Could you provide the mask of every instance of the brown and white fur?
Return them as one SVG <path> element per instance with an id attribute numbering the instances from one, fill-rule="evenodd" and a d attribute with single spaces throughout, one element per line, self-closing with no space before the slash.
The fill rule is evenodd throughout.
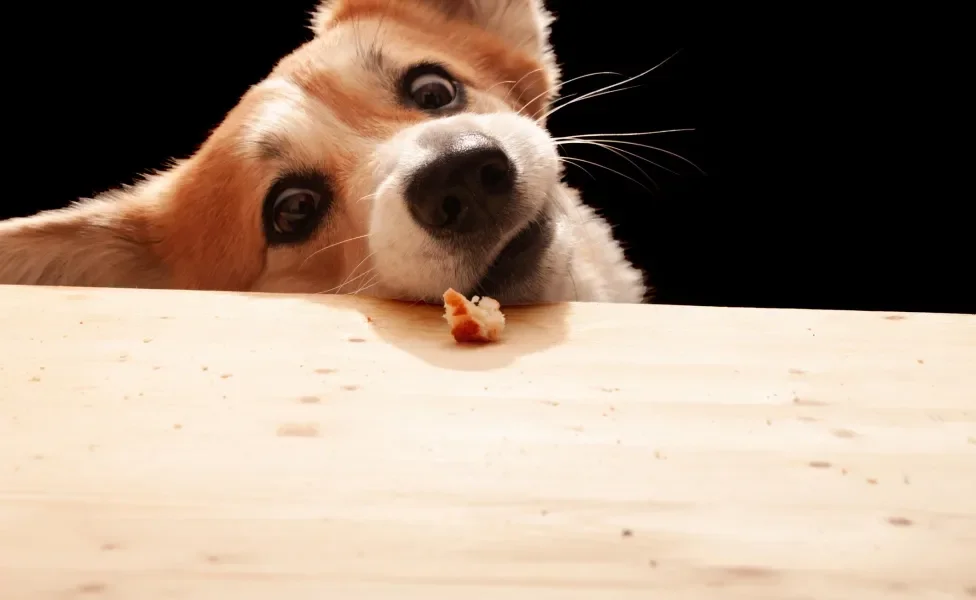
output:
<path id="1" fill-rule="evenodd" d="M 314 38 L 281 60 L 269 76 L 248 91 L 193 156 L 130 187 L 115 190 L 65 208 L 0 223 L 0 284 L 17 284 L 316 293 L 361 293 L 384 297 L 437 301 L 448 287 L 473 294 L 513 237 L 530 223 L 541 223 L 545 236 L 536 255 L 513 257 L 494 273 L 492 295 L 504 303 L 567 301 L 643 302 L 647 293 L 641 272 L 627 261 L 609 226 L 564 184 L 556 146 L 539 119 L 555 99 L 560 76 L 548 39 L 552 18 L 541 0 L 324 0 L 313 17 Z M 407 208 L 404 191 L 419 169 L 471 132 L 495 140 L 511 161 L 518 190 L 501 216 L 474 241 L 440 238 L 420 227 Z M 275 245 L 266 237 L 265 197 L 282 174 L 298 171 L 320 174 L 328 184 L 331 205 L 318 227 L 299 243 Z M 442 64 L 463 86 L 467 105 L 451 114 L 432 115 L 402 103 L 398 78 L 413 65 L 426 62 Z"/>

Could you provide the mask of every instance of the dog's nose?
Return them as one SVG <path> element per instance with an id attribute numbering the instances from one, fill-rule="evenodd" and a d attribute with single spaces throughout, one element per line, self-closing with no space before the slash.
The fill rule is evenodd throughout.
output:
<path id="1" fill-rule="evenodd" d="M 456 233 L 469 233 L 490 225 L 511 198 L 514 187 L 514 173 L 509 158 L 497 142 L 480 133 L 467 133 L 453 139 L 440 153 L 416 172 L 406 190 L 406 200 L 413 217 L 420 225 L 433 231 Z"/>

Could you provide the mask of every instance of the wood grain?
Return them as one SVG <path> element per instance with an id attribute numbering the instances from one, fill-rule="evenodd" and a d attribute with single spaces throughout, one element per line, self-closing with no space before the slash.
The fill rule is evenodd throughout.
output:
<path id="1" fill-rule="evenodd" d="M 509 310 L 504 343 L 476 348 L 456 347 L 438 308 L 342 297 L 300 297 L 181 292 L 3 287 L 0 298 L 0 596 L 9 600 L 79 598 L 116 599 L 556 599 L 938 599 L 976 597 L 976 321 L 972 315 L 889 314 L 644 306 L 566 305 Z"/>

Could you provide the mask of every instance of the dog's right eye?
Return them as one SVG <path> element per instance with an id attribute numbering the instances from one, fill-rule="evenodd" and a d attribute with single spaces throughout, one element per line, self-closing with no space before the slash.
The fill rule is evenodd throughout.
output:
<path id="1" fill-rule="evenodd" d="M 450 108 L 460 103 L 461 89 L 459 83 L 453 80 L 444 69 L 436 65 L 423 64 L 409 70 L 403 80 L 403 90 L 406 101 L 411 105 L 424 111 L 435 112 Z"/>
<path id="2" fill-rule="evenodd" d="M 331 191 L 324 177 L 317 175 L 293 175 L 282 178 L 269 190 L 264 203 L 264 226 L 266 239 L 272 244 L 289 244 L 303 241 L 312 235 L 331 204 Z"/>

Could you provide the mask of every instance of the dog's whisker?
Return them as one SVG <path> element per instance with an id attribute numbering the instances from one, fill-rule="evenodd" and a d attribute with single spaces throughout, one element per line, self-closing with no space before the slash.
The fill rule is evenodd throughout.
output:
<path id="1" fill-rule="evenodd" d="M 346 278 L 338 287 L 336 293 L 340 290 L 347 284 L 354 273 L 365 263 L 377 253 L 377 249 L 368 254 L 351 270 L 349 274 Z"/>
<path id="2" fill-rule="evenodd" d="M 557 146 L 574 145 L 592 145 L 604 149 L 620 156 L 632 164 L 643 172 L 637 164 L 630 160 L 627 156 L 631 156 L 675 175 L 680 175 L 677 172 L 639 154 L 619 148 L 614 147 L 612 144 L 597 140 L 571 140 L 558 143 Z M 656 182 L 653 183 L 657 186 Z M 649 179 L 653 180 L 648 176 Z"/>
<path id="3" fill-rule="evenodd" d="M 513 91 L 517 88 L 519 84 L 532 74 L 542 71 L 542 67 L 527 72 L 511 86 L 503 99 L 503 101 L 507 102 L 509 97 Z M 517 104 L 521 98 L 521 93 L 519 97 L 516 101 Z"/>
<path id="4" fill-rule="evenodd" d="M 621 140 L 604 139 L 596 138 L 587 138 L 587 141 L 597 141 L 602 143 L 627 145 L 640 147 L 656 151 L 670 155 L 692 166 L 702 174 L 707 176 L 707 173 L 696 164 L 690 160 L 674 152 L 658 147 L 640 143 Z M 565 140 L 559 142 L 559 144 L 570 143 L 572 141 Z"/>
<path id="5" fill-rule="evenodd" d="M 592 138 L 630 137 L 649 135 L 654 135 L 678 132 L 684 132 L 695 131 L 695 128 L 679 128 L 677 129 L 671 129 L 642 132 L 597 133 L 591 133 L 567 136 L 555 137 L 551 138 L 555 141 L 559 141 L 569 139 Z"/>
<path id="6" fill-rule="evenodd" d="M 632 156 L 669 171 L 671 171 L 635 153 L 615 148 L 609 145 L 597 142 L 586 142 L 578 141 L 576 142 L 564 142 L 568 144 L 591 145 L 611 152 L 622 158 L 633 166 L 645 176 L 656 188 L 660 189 L 656 181 L 638 164 L 627 156 Z"/>
<path id="7" fill-rule="evenodd" d="M 650 69 L 624 80 L 589 93 L 552 109 L 539 118 L 537 121 L 541 121 L 546 119 L 559 109 L 584 99 L 595 97 L 595 95 L 601 95 L 608 92 L 613 89 L 636 80 L 647 75 L 666 63 L 679 52 L 676 52 Z"/>
<path id="8" fill-rule="evenodd" d="M 573 158 L 571 157 L 560 156 L 559 159 L 560 161 L 580 169 L 581 170 L 588 175 L 591 179 L 596 180 L 596 178 L 587 170 L 583 167 L 575 163 Z"/>
<path id="9" fill-rule="evenodd" d="M 371 268 L 356 276 L 343 282 L 338 285 L 323 291 L 317 292 L 319 294 L 328 294 L 333 293 L 337 290 L 343 285 L 347 284 L 353 281 L 355 281 L 364 277 L 375 271 L 375 268 Z"/>
<path id="10" fill-rule="evenodd" d="M 537 123 L 541 122 L 537 117 L 538 114 L 548 109 L 548 107 L 544 106 L 537 111 L 532 115 L 528 117 Z M 565 96 L 560 97 L 560 99 L 567 99 L 572 98 L 579 95 L 579 93 L 573 93 Z M 531 102 L 526 105 L 526 107 L 531 104 Z M 516 115 L 521 113 L 520 110 Z"/>
<path id="11" fill-rule="evenodd" d="M 360 288 L 348 295 L 359 295 L 368 290 L 374 287 L 379 284 L 378 276 L 375 277 L 376 281 L 370 280 L 373 282 L 368 285 L 364 286 Z"/>
<path id="12" fill-rule="evenodd" d="M 497 82 L 485 90 L 485 93 L 488 93 L 496 87 L 500 85 L 510 84 L 514 84 L 517 82 L 514 80 L 508 80 L 504 81 L 501 81 Z"/>
<path id="13" fill-rule="evenodd" d="M 564 102 L 564 100 L 568 100 L 571 96 L 569 95 L 559 97 L 549 108 L 550 112 L 544 116 L 550 115 L 558 109 L 565 105 L 611 93 L 641 87 L 638 85 L 633 86 L 628 86 L 624 88 L 617 88 L 609 89 L 611 86 L 606 86 L 597 90 L 581 93 L 574 93 L 573 96 L 579 96 L 570 102 Z M 541 118 L 536 121 L 542 120 Z"/>
<path id="14" fill-rule="evenodd" d="M 583 93 L 581 97 L 579 92 L 562 96 L 554 100 L 552 105 L 543 107 L 530 117 L 537 123 L 542 123 L 553 113 L 559 108 L 568 104 L 613 92 L 614 91 L 621 91 L 640 86 L 632 86 L 621 90 L 617 90 L 588 92 Z M 588 75 L 611 74 L 617 73 L 604 73 L 592 73 Z M 538 116 L 542 111 L 547 111 L 542 116 Z M 568 99 L 580 96 L 572 100 Z"/>
<path id="15" fill-rule="evenodd" d="M 606 95 L 635 89 L 641 86 L 629 86 L 622 88 L 601 90 L 596 92 L 591 92 L 559 105 L 555 106 L 541 116 L 534 120 L 538 123 L 542 123 L 559 110 L 563 108 L 581 101 L 595 98 Z"/>
<path id="16" fill-rule="evenodd" d="M 633 182 L 647 191 L 650 192 L 652 191 L 639 181 L 619 171 L 596 162 L 583 159 L 577 157 L 573 157 L 572 160 L 589 164 L 599 167 L 617 174 Z"/>
<path id="17" fill-rule="evenodd" d="M 599 72 L 592 72 L 581 75 L 561 82 L 556 86 L 554 91 L 558 93 L 562 88 L 571 83 L 590 77 L 605 75 L 623 76 L 621 74 L 616 72 L 603 71 Z"/>
<path id="18" fill-rule="evenodd" d="M 540 98 L 550 93 L 558 93 L 567 84 L 590 77 L 602 75 L 611 75 L 622 76 L 618 73 L 614 72 L 591 72 L 562 82 L 556 86 L 554 90 L 547 90 L 539 94 L 526 103 L 524 107 L 517 112 L 517 114 L 521 114 L 524 109 Z M 578 95 L 578 93 L 575 93 L 565 97 L 567 98 Z M 532 119 L 538 121 L 533 114 Z"/>
<path id="19" fill-rule="evenodd" d="M 304 268 L 308 261 L 325 251 L 343 244 L 361 239 L 368 238 L 370 234 L 366 234 L 358 236 L 352 237 L 326 246 L 315 251 L 304 260 L 299 267 L 299 269 Z"/>
<path id="20" fill-rule="evenodd" d="M 357 289 L 348 295 L 358 295 L 365 291 L 373 287 L 379 283 L 380 274 L 376 273 L 371 277 L 362 285 Z"/>

